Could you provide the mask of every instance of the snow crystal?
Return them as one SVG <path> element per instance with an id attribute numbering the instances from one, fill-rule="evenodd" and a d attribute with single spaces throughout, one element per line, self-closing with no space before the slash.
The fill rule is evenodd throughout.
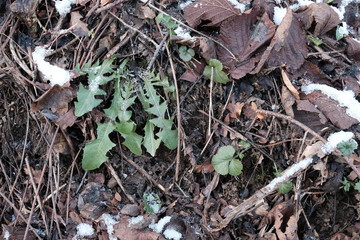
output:
<path id="1" fill-rule="evenodd" d="M 355 97 L 354 93 L 350 90 L 345 90 L 341 91 L 326 85 L 320 84 L 311 84 L 303 86 L 302 85 L 301 89 L 304 93 L 309 94 L 315 90 L 319 90 L 330 98 L 334 100 L 339 102 L 339 105 L 347 108 L 346 113 L 350 116 L 360 121 L 360 104 L 355 98 Z"/>
<path id="2" fill-rule="evenodd" d="M 52 65 L 44 60 L 47 53 L 51 52 L 51 50 L 47 50 L 46 48 L 39 46 L 38 46 L 32 54 L 32 55 L 34 62 L 37 66 L 39 71 L 43 74 L 45 79 L 50 81 L 50 85 L 54 85 L 57 84 L 61 86 L 70 80 L 72 74 L 68 71 L 56 66 Z"/>
<path id="3" fill-rule="evenodd" d="M 183 28 L 180 26 L 178 27 L 173 31 L 175 32 L 177 36 L 181 37 L 183 39 L 187 39 L 191 38 L 191 36 L 188 30 Z"/>
<path id="4" fill-rule="evenodd" d="M 182 10 L 186 7 L 193 2 L 193 0 L 189 0 L 183 3 L 179 4 L 179 6 Z"/>
<path id="5" fill-rule="evenodd" d="M 71 4 L 75 4 L 76 2 L 76 0 L 61 0 L 59 1 L 55 1 L 55 5 L 56 9 L 60 15 L 67 15 L 65 14 L 70 13 L 71 9 Z"/>
<path id="6" fill-rule="evenodd" d="M 171 240 L 180 240 L 182 238 L 182 234 L 179 232 L 173 229 L 166 229 L 163 234 L 164 234 L 165 238 Z"/>
<path id="7" fill-rule="evenodd" d="M 347 28 L 347 24 L 346 22 L 342 22 L 342 26 L 339 26 L 338 30 L 338 34 L 342 37 L 344 37 L 344 35 L 348 35 L 349 33 L 348 29 Z"/>
<path id="8" fill-rule="evenodd" d="M 240 3 L 236 0 L 227 0 L 233 5 L 234 5 L 235 8 L 240 10 L 242 14 L 245 10 L 246 8 L 246 5 L 242 3 Z"/>
<path id="9" fill-rule="evenodd" d="M 85 236 L 89 236 L 94 234 L 94 231 L 93 227 L 89 224 L 83 223 L 79 223 L 81 224 L 77 225 L 76 230 L 77 228 L 77 235 L 82 237 Z"/>
<path id="10" fill-rule="evenodd" d="M 133 217 L 128 220 L 129 224 L 129 225 L 133 225 L 138 223 L 144 220 L 144 217 L 142 216 L 136 216 L 138 217 Z"/>
<path id="11" fill-rule="evenodd" d="M 149 227 L 150 228 L 156 232 L 159 233 L 161 233 L 165 225 L 169 222 L 170 222 L 171 218 L 171 216 L 165 216 L 165 217 L 159 220 L 157 224 L 150 224 Z"/>
<path id="12" fill-rule="evenodd" d="M 6 230 L 4 234 L 4 239 L 7 240 L 9 239 L 11 235 L 9 231 Z"/>
<path id="13" fill-rule="evenodd" d="M 285 16 L 287 12 L 287 9 L 286 8 L 278 7 L 274 7 L 274 15 L 273 20 L 276 25 L 280 25 L 280 24 Z"/>
<path id="14" fill-rule="evenodd" d="M 347 132 L 341 131 L 332 134 L 327 138 L 328 142 L 321 147 L 322 151 L 326 154 L 333 152 L 339 143 L 348 141 L 353 138 L 354 134 L 351 132 Z"/>
<path id="15" fill-rule="evenodd" d="M 112 240 L 117 240 L 117 238 L 112 236 L 112 235 L 114 231 L 114 225 L 118 223 L 119 222 L 115 221 L 114 217 L 109 214 L 102 214 L 102 219 L 104 222 L 104 223 L 107 227 L 107 232 L 109 236 L 109 239 Z"/>

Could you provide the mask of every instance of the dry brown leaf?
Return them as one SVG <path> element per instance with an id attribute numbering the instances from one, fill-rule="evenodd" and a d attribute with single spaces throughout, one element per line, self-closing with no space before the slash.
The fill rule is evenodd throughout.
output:
<path id="1" fill-rule="evenodd" d="M 212 180 L 206 187 L 202 192 L 206 198 L 207 197 L 211 194 L 211 192 L 217 187 L 219 180 L 219 176 L 221 176 L 217 173 L 215 173 L 213 178 Z"/>
<path id="2" fill-rule="evenodd" d="M 232 18 L 222 23 L 220 29 L 220 42 L 230 50 L 235 55 L 236 59 L 234 59 L 230 53 L 221 46 L 217 46 L 217 54 L 221 62 L 226 66 L 230 68 L 230 73 L 233 78 L 237 79 L 241 78 L 254 69 L 255 65 L 255 59 L 250 59 L 259 49 L 271 40 L 275 32 L 275 26 L 266 13 L 259 19 L 258 18 L 260 13 L 259 9 L 253 8 L 244 14 Z"/>
<path id="3" fill-rule="evenodd" d="M 258 73 L 265 64 L 269 68 L 276 68 L 285 65 L 287 71 L 292 72 L 297 69 L 301 67 L 304 62 L 308 52 L 306 42 L 306 34 L 301 25 L 290 9 L 289 9 L 277 30 L 269 46 L 263 54 L 259 63 L 255 70 L 251 73 L 255 74 Z"/>
<path id="4" fill-rule="evenodd" d="M 287 87 L 283 85 L 282 88 L 281 95 L 281 99 L 282 105 L 285 111 L 288 116 L 294 117 L 294 115 L 293 106 L 295 102 L 295 98 L 291 93 Z"/>
<path id="5" fill-rule="evenodd" d="M 310 29 L 314 21 L 316 24 L 314 31 L 314 36 L 318 36 L 324 34 L 335 27 L 340 23 L 339 15 L 331 8 L 329 4 L 323 3 L 313 3 L 315 4 L 308 5 L 305 11 L 298 13 L 299 19 L 299 20 L 303 22 L 304 25 L 306 30 Z"/>
<path id="6" fill-rule="evenodd" d="M 289 78 L 285 70 L 283 69 L 281 69 L 281 73 L 282 79 L 288 89 L 295 98 L 295 99 L 299 100 L 300 99 L 299 94 L 299 93 L 295 87 L 294 87 Z"/>
<path id="7" fill-rule="evenodd" d="M 218 58 L 216 56 L 216 50 L 215 43 L 211 40 L 207 38 L 201 37 L 199 39 L 199 43 L 200 53 L 202 57 L 206 60 L 214 59 Z"/>
<path id="8" fill-rule="evenodd" d="M 77 118 L 74 113 L 74 108 L 71 108 L 68 112 L 60 116 L 55 122 L 61 129 L 65 129 L 70 126 L 72 126 L 75 122 Z"/>
<path id="9" fill-rule="evenodd" d="M 200 25 L 201 21 L 211 21 L 208 23 L 204 26 L 212 26 L 216 25 L 229 18 L 241 14 L 240 10 L 235 8 L 233 4 L 232 4 L 227 0 L 200 0 L 195 2 L 194 2 L 187 6 L 184 10 L 184 17 L 187 22 L 191 27 L 195 27 Z"/>
<path id="10" fill-rule="evenodd" d="M 186 71 L 181 75 L 179 79 L 181 80 L 185 80 L 190 82 L 194 82 L 198 79 L 199 79 L 204 69 L 206 64 L 205 61 L 201 61 L 201 62 L 194 61 L 193 65 L 195 66 L 191 69 L 186 69 Z"/>
<path id="11" fill-rule="evenodd" d="M 360 42 L 352 38 L 348 37 L 346 37 L 345 40 L 347 43 L 347 45 L 346 52 L 349 57 L 353 59 L 359 64 L 360 64 Z"/>
<path id="12" fill-rule="evenodd" d="M 347 129 L 351 127 L 353 125 L 358 123 L 358 121 L 347 114 L 345 108 L 340 106 L 338 102 L 329 98 L 328 96 L 319 91 L 315 91 L 305 96 L 304 99 L 309 100 L 312 104 L 316 105 L 319 110 L 330 120 L 332 124 L 341 129 Z"/>
<path id="13" fill-rule="evenodd" d="M 71 15 L 70 23 L 70 27 L 74 28 L 73 29 L 73 33 L 76 35 L 80 37 L 89 37 L 89 30 L 86 23 L 81 20 L 83 18 L 79 12 L 77 11 L 72 11 L 70 17 Z"/>

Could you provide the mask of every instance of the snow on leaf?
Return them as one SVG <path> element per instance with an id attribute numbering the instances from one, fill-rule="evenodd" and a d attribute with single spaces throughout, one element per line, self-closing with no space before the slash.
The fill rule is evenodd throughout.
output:
<path id="1" fill-rule="evenodd" d="M 207 23 L 206 26 L 212 26 L 216 25 L 229 18 L 241 14 L 241 10 L 236 8 L 234 4 L 227 0 L 201 0 L 194 2 L 187 6 L 184 10 L 184 17 L 185 19 L 191 27 L 195 27 L 201 24 L 201 21 L 210 21 L 210 23 Z"/>
<path id="2" fill-rule="evenodd" d="M 108 157 L 106 155 L 108 151 L 112 149 L 115 145 L 109 138 L 109 134 L 115 129 L 115 125 L 110 122 L 106 123 L 97 123 L 97 139 L 86 144 L 84 150 L 82 164 L 82 168 L 85 170 L 93 170 L 99 168 L 103 162 L 107 161 Z"/>

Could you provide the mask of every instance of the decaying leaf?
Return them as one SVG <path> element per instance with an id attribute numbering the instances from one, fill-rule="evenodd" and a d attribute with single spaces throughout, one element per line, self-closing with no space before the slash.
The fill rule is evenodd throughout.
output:
<path id="1" fill-rule="evenodd" d="M 347 55 L 351 58 L 352 58 L 358 63 L 360 63 L 360 42 L 352 38 L 348 37 L 347 37 L 344 39 L 347 43 L 348 44 L 346 49 Z"/>
<path id="2" fill-rule="evenodd" d="M 244 76 L 248 73 L 252 71 L 255 66 L 255 62 L 252 60 L 249 61 L 250 57 L 260 48 L 265 44 L 271 40 L 275 32 L 275 26 L 266 13 L 258 20 L 259 15 L 260 13 L 258 9 L 252 9 L 246 13 L 223 22 L 220 29 L 220 42 L 230 50 L 235 55 L 236 59 L 234 59 L 230 53 L 222 47 L 218 45 L 217 52 L 219 58 L 225 65 L 231 69 L 230 73 L 233 78 L 238 79 Z"/>
<path id="3" fill-rule="evenodd" d="M 307 95 L 303 98 L 309 100 L 312 104 L 316 105 L 319 110 L 337 127 L 341 129 L 347 129 L 358 122 L 357 120 L 351 117 L 346 113 L 346 109 L 343 107 L 339 106 L 338 102 L 334 100 L 329 98 L 328 96 L 324 94 L 319 91 L 315 91 L 310 94 Z"/>
<path id="4" fill-rule="evenodd" d="M 282 87 L 281 96 L 281 100 L 283 107 L 285 111 L 288 116 L 294 117 L 294 115 L 293 106 L 295 102 L 295 98 L 291 93 L 286 86 L 283 85 Z"/>
<path id="5" fill-rule="evenodd" d="M 305 29 L 310 29 L 314 21 L 316 24 L 314 31 L 314 36 L 318 36 L 324 34 L 335 27 L 340 23 L 340 20 L 338 14 L 331 8 L 329 4 L 323 3 L 313 3 L 315 4 L 308 5 L 305 11 L 298 13 L 299 18 L 301 22 L 303 22 Z"/>
<path id="6" fill-rule="evenodd" d="M 74 34 L 80 37 L 88 37 L 90 32 L 88 28 L 86 23 L 81 20 L 83 18 L 79 12 L 80 11 L 72 11 L 71 14 L 70 25 L 73 29 Z"/>
<path id="7" fill-rule="evenodd" d="M 287 71 L 292 72 L 297 69 L 301 67 L 304 62 L 307 55 L 306 35 L 300 23 L 294 15 L 291 10 L 288 10 L 284 18 L 276 31 L 275 35 L 272 40 L 269 47 L 266 50 L 262 56 L 260 61 L 257 67 L 252 73 L 258 73 L 265 64 L 269 68 L 276 68 L 285 65 Z"/>
<path id="8" fill-rule="evenodd" d="M 194 2 L 187 6 L 184 10 L 184 17 L 189 25 L 192 27 L 195 27 L 201 24 L 201 21 L 211 21 L 204 26 L 212 26 L 216 25 L 229 18 L 241 14 L 240 9 L 235 8 L 235 6 L 227 0 L 201 0 Z"/>
<path id="9" fill-rule="evenodd" d="M 285 85 L 294 97 L 298 100 L 300 99 L 299 94 L 299 93 L 290 80 L 285 70 L 283 69 L 281 69 L 281 73 L 282 79 Z"/>

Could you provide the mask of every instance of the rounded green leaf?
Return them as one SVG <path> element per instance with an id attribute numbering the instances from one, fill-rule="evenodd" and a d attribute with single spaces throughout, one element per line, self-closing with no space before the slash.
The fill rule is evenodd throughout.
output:
<path id="1" fill-rule="evenodd" d="M 230 163 L 233 159 L 233 158 L 235 151 L 234 147 L 230 146 L 224 146 L 220 148 L 219 149 L 217 153 L 217 154 L 214 155 L 212 159 L 212 164 L 217 172 L 222 175 L 225 175 L 229 173 L 229 167 Z"/>
<path id="2" fill-rule="evenodd" d="M 337 145 L 337 149 L 343 154 L 346 156 L 347 156 L 354 152 L 355 149 L 357 149 L 358 145 L 356 141 L 352 139 L 351 140 L 342 142 Z"/>
<path id="3" fill-rule="evenodd" d="M 230 161 L 229 168 L 229 174 L 233 176 L 237 176 L 241 174 L 243 167 L 243 165 L 239 159 L 233 159 Z"/>
<path id="4" fill-rule="evenodd" d="M 179 55 L 182 60 L 188 62 L 186 61 L 190 61 L 195 54 L 195 51 L 193 50 L 194 49 L 188 48 L 185 46 L 181 46 L 179 49 Z"/>

